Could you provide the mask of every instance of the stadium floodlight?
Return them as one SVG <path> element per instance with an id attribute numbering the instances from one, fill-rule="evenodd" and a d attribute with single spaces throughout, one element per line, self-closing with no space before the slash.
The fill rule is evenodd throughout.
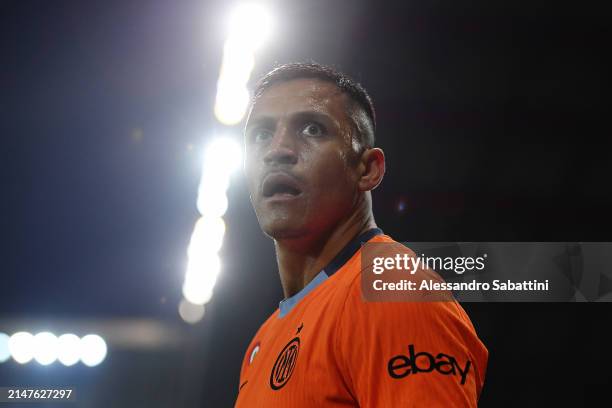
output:
<path id="1" fill-rule="evenodd" d="M 96 366 L 102 362 L 105 358 L 107 353 L 107 346 L 105 341 L 99 336 L 95 334 L 90 334 L 81 338 L 79 350 L 80 352 L 80 360 L 87 366 L 91 367 Z"/>
<path id="2" fill-rule="evenodd" d="M 42 332 L 35 335 L 33 341 L 34 354 L 34 358 L 39 364 L 44 365 L 48 365 L 52 363 L 57 360 L 58 354 L 58 341 L 57 337 L 53 334 L 49 332 Z"/>
<path id="3" fill-rule="evenodd" d="M 211 165 L 203 167 L 198 190 L 198 196 L 222 195 L 226 193 L 229 187 L 231 176 L 221 170 L 214 169 Z M 211 213 L 206 215 L 212 215 Z"/>
<path id="4" fill-rule="evenodd" d="M 234 125 L 240 122 L 245 115 L 249 100 L 249 94 L 247 88 L 247 84 L 255 64 L 255 53 L 270 35 L 272 30 L 272 18 L 263 5 L 259 3 L 249 3 L 239 5 L 230 16 L 228 23 L 228 35 L 223 50 L 223 55 L 219 78 L 217 84 L 217 92 L 214 111 L 218 121 L 226 125 Z"/>
<path id="5" fill-rule="evenodd" d="M 205 311 L 205 305 L 200 305 L 194 304 L 185 299 L 182 299 L 179 305 L 179 314 L 184 321 L 191 324 L 195 324 L 203 318 Z"/>
<path id="6" fill-rule="evenodd" d="M 222 193 L 223 194 L 199 194 L 197 202 L 197 209 L 200 214 L 214 217 L 220 217 L 224 215 L 227 210 L 228 206 L 228 200 L 226 194 Z"/>
<path id="7" fill-rule="evenodd" d="M 187 301 L 196 305 L 203 305 L 209 302 L 213 296 L 214 286 L 216 280 L 203 273 L 196 278 L 195 273 L 191 281 L 185 281 L 182 290 L 183 295 Z M 206 282 L 198 286 L 196 282 Z"/>
<path id="8" fill-rule="evenodd" d="M 197 305 L 202 305 L 208 302 L 212 296 L 214 287 L 221 268 L 221 264 L 218 255 L 206 252 L 190 257 L 183 287 L 183 296 L 190 302 Z"/>
<path id="9" fill-rule="evenodd" d="M 242 149 L 235 137 L 228 136 L 214 138 L 207 146 L 204 157 L 203 170 L 203 174 L 214 173 L 212 174 L 231 176 L 235 171 L 239 169 L 242 163 Z"/>
<path id="10" fill-rule="evenodd" d="M 225 223 L 221 217 L 202 217 L 196 222 L 187 251 L 189 258 L 194 258 L 205 252 L 216 253 L 218 252 L 222 245 L 225 232 Z"/>
<path id="11" fill-rule="evenodd" d="M 215 116 L 219 122 L 225 125 L 234 125 L 239 123 L 246 114 L 250 96 L 246 85 L 238 83 L 224 86 L 222 82 L 219 80 L 214 112 Z"/>
<path id="12" fill-rule="evenodd" d="M 16 362 L 21 364 L 25 364 L 32 360 L 34 356 L 34 337 L 31 333 L 25 332 L 18 332 L 10 336 L 8 344 L 10 352 L 12 357 Z"/>
<path id="13" fill-rule="evenodd" d="M 221 218 L 227 210 L 228 206 L 227 192 L 232 174 L 242 166 L 242 148 L 232 137 L 214 139 L 208 146 L 205 153 L 197 200 L 197 209 L 202 216 L 195 225 L 188 249 L 188 264 L 182 291 L 185 298 L 179 306 L 179 314 L 186 322 L 194 323 L 202 319 L 204 311 L 203 305 L 212 299 L 214 287 L 221 268 L 217 253 L 221 248 L 225 231 L 225 224 Z M 270 34 L 271 18 L 261 4 L 252 3 L 242 5 L 236 8 L 229 19 L 228 34 L 224 47 L 214 110 L 216 118 L 224 125 L 233 125 L 239 123 L 245 115 L 250 96 L 246 86 L 255 64 L 255 52 Z"/>
<path id="14" fill-rule="evenodd" d="M 236 84 L 246 85 L 250 77 L 252 71 L 255 66 L 255 57 L 252 48 L 240 38 L 236 37 L 231 37 L 226 40 L 223 49 L 223 58 L 218 81 L 217 86 L 230 90 Z"/>
<path id="15" fill-rule="evenodd" d="M 234 9 L 230 15 L 228 22 L 228 38 L 235 38 L 239 39 L 252 50 L 256 51 L 269 37 L 272 31 L 273 20 L 271 15 L 265 6 L 262 3 L 252 2 L 240 4 Z"/>
<path id="16" fill-rule="evenodd" d="M 226 194 L 232 174 L 241 167 L 242 159 L 242 151 L 240 146 L 232 137 L 217 137 L 207 147 L 204 156 L 201 179 L 198 191 L 197 206 L 198 210 L 203 216 L 212 217 L 219 217 L 223 216 L 227 209 L 228 204 Z"/>
<path id="17" fill-rule="evenodd" d="M 79 337 L 74 334 L 68 333 L 69 334 L 64 334 L 58 337 L 58 361 L 66 366 L 71 366 L 75 364 L 79 361 L 80 357 L 79 349 L 80 347 L 80 341 Z"/>
<path id="18" fill-rule="evenodd" d="M 11 355 L 11 353 L 9 349 L 9 338 L 10 338 L 7 334 L 0 332 L 0 363 L 3 363 L 9 359 Z"/>

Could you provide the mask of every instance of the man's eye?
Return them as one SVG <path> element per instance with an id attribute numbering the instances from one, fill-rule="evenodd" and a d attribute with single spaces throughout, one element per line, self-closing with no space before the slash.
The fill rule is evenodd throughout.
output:
<path id="1" fill-rule="evenodd" d="M 267 129 L 255 129 L 251 132 L 251 136 L 254 141 L 257 142 L 263 141 L 267 139 L 272 137 L 273 135 L 271 131 Z"/>
<path id="2" fill-rule="evenodd" d="M 316 123 L 307 123 L 302 129 L 301 133 L 305 136 L 310 137 L 320 137 L 325 135 L 325 129 L 323 126 Z"/>

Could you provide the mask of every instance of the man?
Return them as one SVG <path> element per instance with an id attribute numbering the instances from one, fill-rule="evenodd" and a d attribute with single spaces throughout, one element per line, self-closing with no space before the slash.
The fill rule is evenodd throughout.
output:
<path id="1" fill-rule="evenodd" d="M 280 277 L 285 299 L 255 335 L 245 355 L 241 371 L 236 407 L 299 407 L 476 406 L 484 380 L 487 352 L 462 308 L 455 302 L 367 302 L 362 299 L 360 280 L 361 244 L 365 242 L 395 242 L 377 228 L 372 212 L 371 191 L 379 185 L 385 172 L 385 158 L 382 150 L 375 147 L 375 112 L 370 98 L 363 87 L 332 68 L 312 63 L 282 65 L 264 76 L 257 85 L 245 131 L 245 167 L 252 203 L 262 230 L 274 240 Z"/>

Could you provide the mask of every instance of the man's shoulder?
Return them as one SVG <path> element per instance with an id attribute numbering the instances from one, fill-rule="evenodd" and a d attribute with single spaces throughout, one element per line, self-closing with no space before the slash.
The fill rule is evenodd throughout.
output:
<path id="1" fill-rule="evenodd" d="M 370 258 L 399 253 L 415 257 L 415 253 L 407 246 L 395 240 L 388 235 L 380 234 L 373 236 L 369 241 L 361 243 L 361 248 L 344 264 L 337 273 L 339 286 L 353 286 L 359 283 L 359 279 L 362 272 L 367 270 L 372 266 L 369 260 Z M 366 253 L 366 257 L 362 256 Z"/>
<path id="2" fill-rule="evenodd" d="M 367 248 L 371 248 L 371 250 L 376 252 L 387 253 L 396 251 L 400 253 L 405 253 L 411 256 L 416 256 L 415 252 L 410 248 L 408 244 L 397 241 L 388 235 L 381 234 L 374 237 L 362 246 L 362 252 L 365 245 L 368 245 Z"/>
<path id="3" fill-rule="evenodd" d="M 372 259 L 379 257 L 386 258 L 406 254 L 409 258 L 418 256 L 408 245 L 394 240 L 391 236 L 381 234 L 374 237 L 364 244 L 355 256 L 351 258 L 343 270 L 337 285 L 345 287 L 342 298 L 345 304 L 344 315 L 359 315 L 358 318 L 371 317 L 379 315 L 376 319 L 387 320 L 385 316 L 389 318 L 393 316 L 393 310 L 404 319 L 412 314 L 420 314 L 424 306 L 434 314 L 439 313 L 453 315 L 463 320 L 467 317 L 452 295 L 444 296 L 438 296 L 436 301 L 429 301 L 422 294 L 413 296 L 409 301 L 374 301 L 368 300 L 363 291 L 363 285 L 370 281 L 362 279 L 362 274 L 372 273 Z M 442 282 L 443 280 L 435 271 L 428 268 L 419 268 L 414 272 L 413 279 L 418 280 L 429 279 Z"/>

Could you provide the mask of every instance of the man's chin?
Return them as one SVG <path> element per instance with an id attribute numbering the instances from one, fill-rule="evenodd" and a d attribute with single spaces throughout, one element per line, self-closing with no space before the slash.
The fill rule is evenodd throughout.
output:
<path id="1" fill-rule="evenodd" d="M 297 225 L 297 223 L 293 223 L 288 220 L 277 221 L 261 223 L 260 222 L 260 226 L 262 230 L 266 235 L 275 240 L 280 240 L 293 239 L 298 238 L 303 236 L 306 232 L 305 228 Z"/>

